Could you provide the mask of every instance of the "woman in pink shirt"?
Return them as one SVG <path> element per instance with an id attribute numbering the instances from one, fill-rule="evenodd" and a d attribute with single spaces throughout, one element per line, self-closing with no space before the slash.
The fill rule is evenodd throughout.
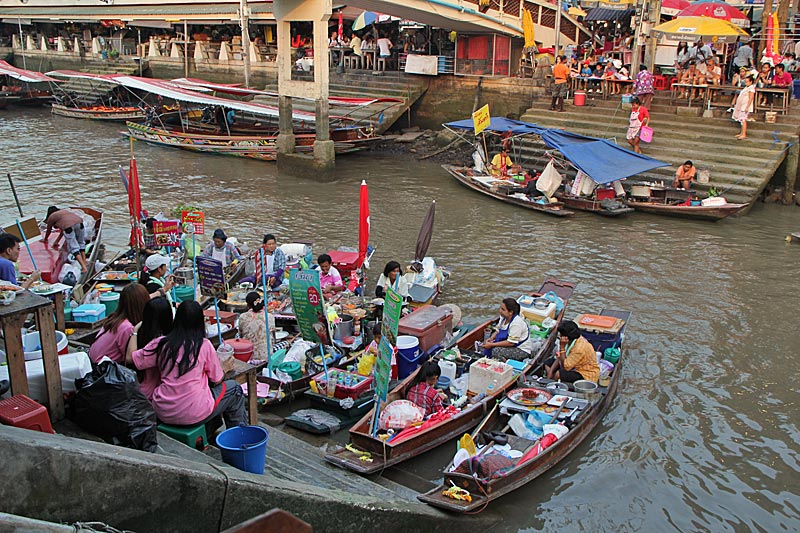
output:
<path id="1" fill-rule="evenodd" d="M 106 319 L 89 351 L 88 355 L 92 362 L 97 363 L 106 355 L 115 362 L 124 364 L 127 347 L 135 325 L 142 321 L 143 313 L 146 304 L 149 300 L 149 294 L 144 286 L 139 284 L 130 284 L 124 288 L 121 293 L 117 309 Z"/>
<path id="2" fill-rule="evenodd" d="M 222 381 L 224 374 L 216 351 L 209 340 L 205 338 L 204 318 L 200 304 L 194 301 L 185 301 L 178 307 L 171 332 L 150 342 L 145 348 L 133 352 L 132 357 L 136 368 L 142 370 L 155 368 L 159 370 L 160 384 L 153 390 L 151 402 L 159 420 L 165 423 L 176 425 L 192 425 L 204 423 L 212 435 L 216 425 L 216 418 L 223 416 L 227 428 L 247 424 L 244 395 L 240 386 L 233 380 Z"/>
<path id="3" fill-rule="evenodd" d="M 132 355 L 134 351 L 144 348 L 153 340 L 168 334 L 173 329 L 173 309 L 166 297 L 157 297 L 149 300 L 145 306 L 142 321 L 135 328 L 128 345 L 126 357 L 126 364 L 133 364 Z M 139 372 L 141 392 L 150 400 L 156 388 L 161 382 L 159 368 L 153 367 Z"/>

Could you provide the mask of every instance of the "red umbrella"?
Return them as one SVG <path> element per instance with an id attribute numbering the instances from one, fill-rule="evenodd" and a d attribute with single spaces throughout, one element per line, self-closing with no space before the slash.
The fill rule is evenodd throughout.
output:
<path id="1" fill-rule="evenodd" d="M 750 21 L 742 11 L 724 2 L 707 0 L 705 1 L 698 1 L 693 3 L 688 7 L 678 13 L 677 17 L 703 16 L 725 20 L 733 24 L 743 28 L 750 28 Z"/>
<path id="2" fill-rule="evenodd" d="M 688 8 L 692 4 L 687 0 L 663 0 L 661 6 L 661 13 L 665 15 L 674 16 L 684 9 Z"/>
<path id="3" fill-rule="evenodd" d="M 359 222 L 359 243 L 358 252 L 359 252 L 357 264 L 360 268 L 366 258 L 369 240 L 370 228 L 370 217 L 368 193 L 368 189 L 366 181 L 362 181 L 360 189 Z"/>
<path id="4" fill-rule="evenodd" d="M 338 36 L 339 40 L 341 40 L 343 36 L 343 11 L 340 11 L 338 15 Z"/>

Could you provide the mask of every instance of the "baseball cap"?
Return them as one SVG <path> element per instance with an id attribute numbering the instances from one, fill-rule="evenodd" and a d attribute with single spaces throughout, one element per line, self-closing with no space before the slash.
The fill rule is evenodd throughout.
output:
<path id="1" fill-rule="evenodd" d="M 154 271 L 163 265 L 167 265 L 171 262 L 168 257 L 158 254 L 154 254 L 147 258 L 145 262 L 145 265 L 150 272 Z"/>

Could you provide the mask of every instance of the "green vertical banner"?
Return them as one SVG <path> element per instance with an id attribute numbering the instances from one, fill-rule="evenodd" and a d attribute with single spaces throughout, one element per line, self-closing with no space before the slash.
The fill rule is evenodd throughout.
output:
<path id="1" fill-rule="evenodd" d="M 378 348 L 378 356 L 376 362 L 374 374 L 375 382 L 375 391 L 381 401 L 386 401 L 391 371 L 391 358 L 396 342 L 403 301 L 399 293 L 391 288 L 387 288 L 384 304 L 381 333 L 381 341 Z"/>
<path id="2" fill-rule="evenodd" d="M 320 342 L 324 344 L 330 344 L 328 336 L 321 291 L 319 270 L 291 270 L 289 280 L 289 291 L 295 316 L 303 339 L 310 342 Z"/>

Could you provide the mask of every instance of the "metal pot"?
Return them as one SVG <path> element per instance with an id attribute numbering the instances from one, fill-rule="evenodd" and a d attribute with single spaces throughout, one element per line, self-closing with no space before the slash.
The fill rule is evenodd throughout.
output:
<path id="1" fill-rule="evenodd" d="M 546 309 L 550 304 L 550 300 L 547 299 L 542 297 L 538 297 L 533 299 L 533 307 L 537 309 Z"/>
<path id="2" fill-rule="evenodd" d="M 337 340 L 341 340 L 345 337 L 354 336 L 354 318 L 349 315 L 341 315 L 341 322 L 334 324 L 333 331 L 333 337 Z"/>
<path id="3" fill-rule="evenodd" d="M 567 383 L 557 382 L 551 382 L 546 385 L 546 389 L 550 390 L 556 393 L 569 390 L 569 386 Z"/>
<path id="4" fill-rule="evenodd" d="M 583 398 L 588 399 L 598 392 L 598 384 L 592 381 L 586 380 L 578 380 L 572 383 L 576 393 L 577 393 Z"/>

